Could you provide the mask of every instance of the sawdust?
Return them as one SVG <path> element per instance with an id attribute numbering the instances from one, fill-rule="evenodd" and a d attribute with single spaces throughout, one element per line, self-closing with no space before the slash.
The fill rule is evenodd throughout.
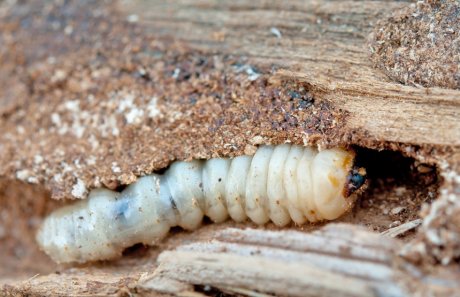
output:
<path id="1" fill-rule="evenodd" d="M 33 6 L 27 14 L 20 6 L 14 6 L 1 26 L 3 36 L 15 36 L 2 47 L 2 76 L 0 83 L 19 85 L 14 97 L 27 98 L 27 104 L 22 104 L 20 100 L 11 105 L 7 88 L 0 90 L 0 98 L 6 102 L 0 122 L 3 132 L 0 136 L 0 153 L 5 157 L 0 160 L 0 174 L 30 183 L 44 184 L 54 198 L 85 198 L 90 189 L 103 186 L 113 189 L 134 182 L 137 177 L 165 167 L 172 161 L 235 155 L 250 152 L 251 146 L 267 143 L 277 144 L 286 141 L 308 144 L 322 140 L 333 139 L 345 115 L 329 107 L 327 103 L 317 103 L 303 86 L 292 84 L 275 85 L 268 82 L 272 69 L 255 69 L 246 58 L 187 52 L 183 45 L 156 40 L 130 22 L 113 13 L 109 7 L 98 2 L 88 1 L 85 5 L 93 5 L 94 9 L 80 9 L 84 3 L 46 3 L 41 10 Z M 18 64 L 12 57 L 22 57 L 23 63 Z M 44 18 L 37 16 L 45 12 L 52 17 Z M 26 94 L 21 93 L 25 88 L 29 89 Z"/>
<path id="2" fill-rule="evenodd" d="M 87 284 L 80 293 L 94 292 L 116 294 L 128 291 L 141 272 L 155 269 L 154 259 L 160 251 L 197 238 L 214 230 L 236 224 L 208 225 L 195 233 L 177 232 L 158 247 L 136 249 L 115 263 L 100 263 L 89 267 L 69 268 L 57 267 L 36 248 L 34 233 L 37 223 L 49 210 L 63 204 L 49 199 L 85 198 L 91 188 L 105 186 L 113 189 L 133 182 L 139 176 L 166 168 L 172 161 L 252 153 L 259 144 L 290 142 L 300 144 L 317 144 L 321 146 L 357 144 L 361 146 L 401 152 L 390 156 L 372 151 L 367 153 L 370 172 L 380 172 L 386 167 L 389 171 L 385 174 L 374 173 L 371 186 L 354 209 L 341 221 L 362 225 L 379 232 L 419 217 L 420 207 L 438 196 L 438 186 L 442 184 L 440 199 L 423 213 L 426 218 L 421 232 L 408 234 L 402 239 L 409 243 L 407 257 L 417 261 L 430 259 L 429 265 L 457 261 L 460 244 L 458 225 L 458 167 L 442 167 L 438 173 L 432 164 L 444 164 L 441 157 L 446 153 L 442 148 L 383 142 L 342 128 L 347 119 L 347 113 L 313 97 L 307 83 L 273 79 L 276 67 L 259 67 L 250 58 L 191 50 L 185 45 L 173 40 L 157 39 L 137 26 L 135 16 L 122 17 L 114 6 L 98 1 L 17 2 L 13 7 L 2 3 L 0 9 L 0 125 L 0 175 L 5 178 L 0 185 L 0 200 L 7 214 L 0 224 L 4 231 L 1 245 L 7 247 L 2 277 L 11 277 L 18 281 L 31 278 L 29 282 L 4 289 L 10 292 L 45 294 L 47 289 L 70 293 L 75 283 Z M 312 231 L 318 225 L 291 228 Z M 34 278 L 35 273 L 52 274 Z M 435 180 L 439 174 L 444 180 Z M 97 276 L 93 281 L 88 275 Z"/>
<path id="3" fill-rule="evenodd" d="M 460 2 L 456 0 L 425 0 L 419 1 L 410 7 L 397 11 L 389 18 L 380 22 L 370 37 L 370 44 L 371 56 L 376 66 L 383 70 L 389 77 L 402 83 L 412 85 L 421 85 L 427 87 L 438 87 L 460 89 Z"/>
<path id="4" fill-rule="evenodd" d="M 443 187 L 437 200 L 432 203 L 431 207 L 425 206 L 421 213 L 422 217 L 424 218 L 421 230 L 417 235 L 417 239 L 408 244 L 402 252 L 402 255 L 414 262 L 419 263 L 435 263 L 439 262 L 445 265 L 460 261 L 460 201 L 458 198 L 460 194 L 460 175 L 458 174 L 460 166 L 459 155 L 452 156 L 452 160 L 458 160 L 455 162 L 441 162 L 441 176 L 443 179 Z"/>

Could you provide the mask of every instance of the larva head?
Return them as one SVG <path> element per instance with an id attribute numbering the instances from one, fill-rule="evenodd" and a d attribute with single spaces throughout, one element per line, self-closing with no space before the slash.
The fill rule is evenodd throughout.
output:
<path id="1" fill-rule="evenodd" d="M 365 169 L 353 169 L 355 154 L 353 151 L 338 148 L 320 151 L 315 158 L 312 165 L 312 174 L 314 193 L 315 204 L 320 215 L 323 219 L 333 220 L 342 215 L 352 207 L 356 199 L 356 195 L 351 195 L 355 192 L 365 183 Z"/>
<path id="2" fill-rule="evenodd" d="M 358 167 L 354 166 L 349 172 L 347 178 L 347 182 L 346 182 L 343 190 L 345 195 L 343 196 L 348 197 L 354 194 L 354 193 L 364 189 L 364 185 L 366 184 L 366 172 L 365 168 L 361 167 Z"/>

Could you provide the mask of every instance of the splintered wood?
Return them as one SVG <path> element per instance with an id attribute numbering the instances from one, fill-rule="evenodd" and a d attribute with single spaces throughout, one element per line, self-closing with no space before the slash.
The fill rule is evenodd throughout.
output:
<path id="1" fill-rule="evenodd" d="M 460 274 L 459 270 L 439 267 L 428 273 L 398 257 L 396 251 L 400 249 L 400 241 L 367 231 L 363 228 L 347 224 L 330 224 L 315 232 L 308 233 L 297 231 L 272 231 L 260 229 L 210 229 L 194 239 L 186 240 L 187 244 L 178 245 L 175 249 L 162 252 L 158 258 L 150 256 L 138 261 L 131 260 L 112 265 L 90 265 L 86 267 L 67 269 L 48 275 L 34 275 L 26 280 L 6 281 L 0 294 L 19 296 L 25 295 L 32 296 L 54 295 L 65 296 L 115 296 L 135 294 L 142 296 L 177 296 L 202 297 L 210 291 L 240 296 L 351 296 L 393 297 L 414 296 L 453 296 L 460 291 Z"/>
<path id="2" fill-rule="evenodd" d="M 306 84 L 316 99 L 331 101 L 334 106 L 350 113 L 345 128 L 355 131 L 356 136 L 406 143 L 440 145 L 460 145 L 460 123 L 458 119 L 458 98 L 460 91 L 436 88 L 426 89 L 413 86 L 404 86 L 388 79 L 383 72 L 374 68 L 369 57 L 371 51 L 366 41 L 376 22 L 394 12 L 409 5 L 400 1 L 249 1 L 216 2 L 211 0 L 193 1 L 183 0 L 170 2 L 137 0 L 122 2 L 122 10 L 129 14 L 136 14 L 139 24 L 156 35 L 164 37 L 174 36 L 175 40 L 185 41 L 189 46 L 204 52 L 217 52 L 248 57 L 259 69 L 263 64 L 278 70 L 278 78 L 290 81 L 299 80 Z"/>
<path id="3" fill-rule="evenodd" d="M 183 245 L 172 251 L 163 252 L 158 258 L 159 266 L 153 274 L 146 274 L 139 281 L 138 288 L 145 291 L 156 291 L 183 296 L 193 292 L 193 285 L 209 286 L 225 292 L 236 293 L 244 292 L 250 296 L 256 296 L 260 293 L 288 296 L 407 296 L 403 285 L 398 283 L 398 270 L 393 269 L 395 262 L 394 252 L 399 246 L 399 242 L 378 235 L 350 225 L 329 225 L 319 231 L 308 234 L 295 231 L 268 231 L 249 229 L 245 230 L 230 228 L 217 233 L 214 240 Z"/>
<path id="4" fill-rule="evenodd" d="M 7 185 L 22 188 L 23 184 L 11 184 L 14 179 L 33 184 L 29 194 L 21 191 L 7 199 L 6 207 L 0 206 L 4 232 L 1 240 L 0 295 L 29 296 L 80 296 L 159 295 L 201 296 L 212 291 L 251 296 L 460 296 L 460 224 L 460 90 L 400 84 L 375 67 L 370 59 L 369 35 L 381 20 L 409 5 L 411 1 L 294 0 L 290 1 L 141 0 L 133 1 L 0 1 L 0 174 Z M 392 187 L 385 183 L 361 200 L 367 216 L 356 216 L 352 211 L 350 222 L 376 230 L 383 225 L 381 211 L 370 212 L 387 197 L 411 202 L 406 214 L 411 221 L 377 235 L 351 225 L 331 225 L 307 235 L 321 226 L 304 226 L 304 232 L 230 229 L 215 232 L 219 228 L 240 226 L 228 222 L 218 226 L 205 225 L 194 233 L 180 232 L 153 247 L 115 261 L 77 267 L 53 267 L 33 242 L 32 229 L 44 214 L 39 206 L 52 199 L 84 198 L 92 188 L 103 186 L 113 189 L 133 183 L 137 178 L 168 167 L 173 161 L 237 156 L 255 151 L 258 145 L 283 143 L 329 146 L 354 146 L 371 151 L 390 150 L 430 166 L 439 178 L 439 188 L 425 192 L 417 187 L 400 195 L 392 195 Z M 417 217 L 417 207 L 434 199 L 432 203 Z M 416 5 L 439 2 L 455 2 L 423 0 Z M 384 180 L 377 177 L 370 189 Z M 41 186 L 50 193 L 38 195 Z"/>

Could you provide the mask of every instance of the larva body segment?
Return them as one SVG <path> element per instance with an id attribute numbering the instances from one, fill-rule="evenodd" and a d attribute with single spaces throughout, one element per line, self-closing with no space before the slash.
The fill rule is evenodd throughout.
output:
<path id="1" fill-rule="evenodd" d="M 231 218 L 237 222 L 242 222 L 246 220 L 247 216 L 245 210 L 245 206 L 246 180 L 246 175 L 249 170 L 252 161 L 252 157 L 248 156 L 240 156 L 233 159 L 231 163 L 227 177 L 227 183 L 225 187 L 226 201 L 227 205 L 227 209 Z"/>
<path id="2" fill-rule="evenodd" d="M 254 156 L 242 156 L 231 159 L 216 158 L 207 161 L 175 162 L 163 175 L 153 174 L 140 178 L 120 193 L 104 189 L 93 190 L 88 199 L 59 209 L 46 218 L 37 235 L 37 239 L 42 249 L 58 263 L 83 262 L 113 258 L 119 256 L 124 249 L 137 243 L 153 244 L 164 237 L 172 226 L 179 226 L 190 231 L 198 228 L 205 214 L 215 222 L 222 222 L 230 216 L 234 221 L 243 221 L 248 217 L 257 224 L 264 224 L 270 220 L 280 227 L 288 224 L 291 220 L 298 224 L 334 219 L 346 212 L 353 204 L 356 195 L 349 196 L 364 183 L 364 170 L 353 168 L 354 153 L 343 149 L 332 149 L 319 152 L 312 148 L 286 144 L 277 146 L 261 146 Z"/>
<path id="3" fill-rule="evenodd" d="M 187 230 L 195 230 L 200 224 L 204 215 L 204 197 L 202 189 L 202 181 L 201 174 L 203 162 L 197 160 L 190 162 L 174 162 L 164 176 L 166 178 L 171 195 L 171 199 L 173 206 L 178 212 L 178 221 L 177 225 Z"/>
<path id="4" fill-rule="evenodd" d="M 113 214 L 106 219 L 114 220 L 111 222 L 106 222 L 105 226 L 109 228 L 113 239 L 112 243 L 119 247 L 125 247 L 127 242 L 137 242 L 147 244 L 152 244 L 156 239 L 161 238 L 166 235 L 170 228 L 166 221 L 162 216 L 167 213 L 167 209 L 171 206 L 163 203 L 160 199 L 159 175 L 149 175 L 141 178 L 135 183 L 126 188 L 115 201 L 109 202 L 114 205 L 115 214 Z"/>
<path id="5" fill-rule="evenodd" d="M 277 226 L 286 226 L 291 220 L 288 210 L 288 206 L 289 204 L 286 198 L 286 193 L 283 180 L 284 168 L 286 159 L 291 147 L 290 145 L 284 144 L 275 147 L 270 162 L 268 172 L 268 179 L 271 183 L 269 187 L 267 187 L 267 192 L 269 217 Z"/>
<path id="6" fill-rule="evenodd" d="M 273 152 L 273 146 L 263 146 L 258 149 L 252 159 L 249 172 L 246 178 L 245 208 L 247 216 L 255 223 L 261 225 L 267 223 L 269 220 L 267 209 L 267 181 L 270 158 Z"/>
<path id="7" fill-rule="evenodd" d="M 203 178 L 202 176 L 204 197 L 206 197 L 205 202 L 206 215 L 213 221 L 217 223 L 223 222 L 228 218 L 228 214 L 225 201 L 225 185 L 227 181 L 227 173 L 228 173 L 231 161 L 227 159 L 215 158 L 217 159 L 211 159 L 205 162 L 203 169 Z"/>
<path id="8" fill-rule="evenodd" d="M 318 211 L 316 205 L 314 197 L 315 195 L 313 188 L 313 177 L 311 165 L 316 155 L 316 151 L 312 149 L 307 147 L 305 148 L 302 156 L 298 164 L 297 171 L 297 182 L 300 208 L 302 212 L 305 216 L 309 222 L 315 222 L 319 220 L 317 215 Z"/>
<path id="9" fill-rule="evenodd" d="M 351 156 L 348 152 L 341 149 L 331 149 L 323 151 L 316 156 L 313 161 L 311 167 L 311 171 L 314 175 L 313 192 L 315 205 L 321 218 L 331 220 L 338 218 L 339 216 L 343 214 L 342 209 L 348 209 L 350 206 L 350 200 L 344 199 L 337 199 L 337 189 L 342 188 L 344 184 L 343 181 L 348 179 L 347 178 L 348 173 L 340 168 L 351 168 L 352 166 L 354 156 Z"/>
<path id="10" fill-rule="evenodd" d="M 297 177 L 297 167 L 302 156 L 303 152 L 303 148 L 296 146 L 292 146 L 287 157 L 284 169 L 284 175 L 283 177 L 284 187 L 286 191 L 286 195 L 288 202 L 288 209 L 291 217 L 293 221 L 297 224 L 303 224 L 306 222 L 306 218 L 302 211 L 300 206 L 298 194 Z M 311 175 L 308 167 L 301 171 L 303 175 Z"/>

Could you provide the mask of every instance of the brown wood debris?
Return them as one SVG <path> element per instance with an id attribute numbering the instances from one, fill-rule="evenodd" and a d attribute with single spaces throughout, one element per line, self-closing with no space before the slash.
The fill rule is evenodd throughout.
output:
<path id="1" fill-rule="evenodd" d="M 1 295 L 111 295 L 187 293 L 197 297 L 212 292 L 258 296 L 286 292 L 295 296 L 302 293 L 375 296 L 385 286 L 402 295 L 428 292 L 441 295 L 458 293 L 458 264 L 460 260 L 460 92 L 458 82 L 458 31 L 442 35 L 458 24 L 449 21 L 458 16 L 458 0 L 420 1 L 416 6 L 404 1 L 302 1 L 215 1 L 211 0 L 145 1 L 0 1 L 0 248 L 3 252 L 0 273 Z M 270 225 L 260 229 L 215 231 L 227 227 L 244 226 L 229 222 L 216 226 L 206 225 L 196 233 L 176 232 L 157 247 L 135 249 L 134 253 L 116 261 L 80 267 L 60 267 L 52 264 L 33 242 L 34 231 L 44 215 L 69 199 L 85 199 L 91 189 L 103 186 L 114 189 L 134 182 L 140 176 L 165 168 L 175 160 L 234 156 L 253 152 L 258 145 L 288 143 L 320 146 L 351 146 L 370 157 L 371 184 L 354 210 L 340 220 L 381 233 L 389 229 L 386 238 L 354 227 L 330 226 L 315 233 L 322 225 L 290 227 L 303 232 L 273 232 Z M 354 265 L 378 268 L 366 277 L 345 272 Z M 259 269 L 256 264 L 273 265 L 286 273 L 274 275 L 284 281 L 274 281 L 270 269 Z M 420 45 L 412 53 L 408 47 L 419 36 Z M 247 283 L 257 275 L 262 276 L 253 288 Z M 406 38 L 403 49 L 393 38 Z M 371 61 L 368 42 L 370 33 L 373 53 Z M 419 228 L 407 223 L 423 219 Z M 432 47 L 429 30 L 437 37 Z M 180 246 L 177 250 L 164 252 L 156 264 L 158 254 Z M 307 250 L 294 248 L 300 241 Z M 338 286 L 345 281 L 356 286 Z M 319 252 L 336 246 L 342 249 Z"/>
<path id="2" fill-rule="evenodd" d="M 53 292 L 57 295 L 75 296 L 88 295 L 105 295 L 110 296 L 136 294 L 143 296 L 157 296 L 161 294 L 177 296 L 207 296 L 206 291 L 212 290 L 229 294 L 240 294 L 248 296 L 332 296 L 415 296 L 419 294 L 433 294 L 437 296 L 448 296 L 460 289 L 457 281 L 459 274 L 445 268 L 430 272 L 429 276 L 423 271 L 409 263 L 401 261 L 395 253 L 400 245 L 398 241 L 384 237 L 355 226 L 343 224 L 332 224 L 309 234 L 296 231 L 270 231 L 266 230 L 229 228 L 209 233 L 201 239 L 194 239 L 191 243 L 179 245 L 173 251 L 166 251 L 158 256 L 158 267 L 150 261 L 155 261 L 152 257 L 145 263 L 126 262 L 123 266 L 117 266 L 120 272 L 124 266 L 125 272 L 117 273 L 113 266 L 70 269 L 58 274 L 38 275 L 23 281 L 13 282 L 3 287 L 4 293 L 19 294 L 26 292 L 30 296 L 39 296 Z M 129 264 L 131 268 L 129 273 L 126 269 Z"/>
<path id="3" fill-rule="evenodd" d="M 143 291 L 157 291 L 174 294 L 179 296 L 185 292 L 194 290 L 192 284 L 216 288 L 222 291 L 236 294 L 243 290 L 251 291 L 255 297 L 258 293 L 281 296 L 409 296 L 408 286 L 415 283 L 419 286 L 418 291 L 433 294 L 450 294 L 459 288 L 455 280 L 460 275 L 454 276 L 449 281 L 439 286 L 419 275 L 423 274 L 408 263 L 399 262 L 395 254 L 398 249 L 398 242 L 350 225 L 331 225 L 310 234 L 293 231 L 278 232 L 249 229 L 226 229 L 215 234 L 215 240 L 180 246 L 175 250 L 164 252 L 158 257 L 159 267 L 151 274 L 146 274 L 139 280 L 138 288 Z"/>
<path id="4" fill-rule="evenodd" d="M 389 77 L 405 84 L 414 85 L 422 85 L 426 87 L 438 87 L 460 89 L 460 2 L 456 0 L 426 0 L 420 1 L 408 8 L 396 11 L 391 17 L 379 23 L 371 36 L 370 47 L 375 65 L 384 71 Z"/>

